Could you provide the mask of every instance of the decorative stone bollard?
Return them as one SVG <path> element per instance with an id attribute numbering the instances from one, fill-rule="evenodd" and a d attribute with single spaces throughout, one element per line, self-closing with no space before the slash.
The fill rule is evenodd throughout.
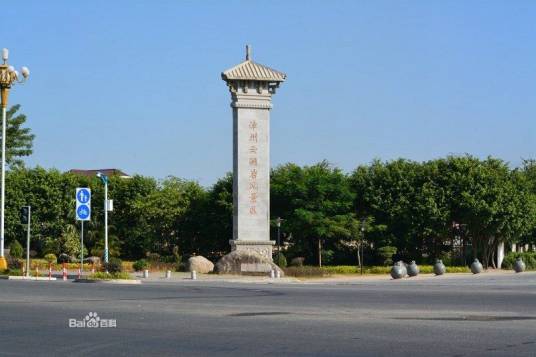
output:
<path id="1" fill-rule="evenodd" d="M 433 267 L 433 270 L 436 275 L 443 275 L 446 271 L 445 265 L 443 264 L 441 259 L 437 259 L 436 262 Z"/>
<path id="2" fill-rule="evenodd" d="M 192 280 L 196 280 L 197 279 L 197 275 L 196 271 L 191 271 L 191 278 Z"/>
<path id="3" fill-rule="evenodd" d="M 276 279 L 280 279 L 281 277 L 281 273 L 278 269 L 276 272 Z"/>
<path id="4" fill-rule="evenodd" d="M 402 261 L 399 261 L 395 263 L 392 268 L 390 274 L 393 279 L 400 279 L 406 276 L 407 275 L 407 271 L 405 266 Z"/>
<path id="5" fill-rule="evenodd" d="M 171 271 L 169 270 L 167 270 L 165 276 L 166 279 L 170 279 L 171 277 Z"/>
<path id="6" fill-rule="evenodd" d="M 407 273 L 410 277 L 414 277 L 418 275 L 420 271 L 419 268 L 414 260 L 410 262 L 410 263 L 407 267 Z"/>
<path id="7" fill-rule="evenodd" d="M 270 271 L 270 278 L 273 279 L 275 278 L 275 273 L 273 269 L 271 270 Z"/>
<path id="8" fill-rule="evenodd" d="M 143 271 L 143 278 L 148 278 L 149 276 L 149 272 L 147 269 Z"/>
<path id="9" fill-rule="evenodd" d="M 518 257 L 515 262 L 513 266 L 515 272 L 518 273 L 525 271 L 526 266 L 521 257 Z"/>
<path id="10" fill-rule="evenodd" d="M 478 274 L 482 272 L 483 271 L 483 267 L 481 263 L 480 263 L 478 259 L 475 259 L 473 263 L 472 263 L 470 268 L 472 273 L 474 274 Z"/>

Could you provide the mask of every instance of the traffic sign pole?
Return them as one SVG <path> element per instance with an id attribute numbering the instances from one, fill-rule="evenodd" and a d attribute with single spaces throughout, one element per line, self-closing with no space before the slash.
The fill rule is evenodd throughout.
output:
<path id="1" fill-rule="evenodd" d="M 89 221 L 91 218 L 91 190 L 88 188 L 76 188 L 76 210 L 75 212 L 76 216 L 76 220 L 81 221 L 80 242 L 80 267 L 79 272 L 81 275 L 83 271 L 83 267 L 84 251 L 83 253 L 84 246 L 83 242 L 84 232 L 84 221 Z"/>
<path id="2" fill-rule="evenodd" d="M 81 221 L 81 235 L 80 244 L 81 250 L 80 265 L 81 275 L 83 272 L 83 263 L 84 253 L 83 251 L 84 247 L 83 243 L 84 227 L 84 221 Z"/>

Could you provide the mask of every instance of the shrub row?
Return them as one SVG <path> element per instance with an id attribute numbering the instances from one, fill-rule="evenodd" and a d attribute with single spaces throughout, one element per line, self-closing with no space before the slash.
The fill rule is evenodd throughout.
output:
<path id="1" fill-rule="evenodd" d="M 286 276 L 297 277 L 321 277 L 329 274 L 330 273 L 325 271 L 321 268 L 313 266 L 292 266 L 283 269 Z"/>
<path id="2" fill-rule="evenodd" d="M 357 266 L 325 266 L 321 268 L 325 273 L 330 274 L 359 274 L 361 269 Z M 391 266 L 364 266 L 363 269 L 364 274 L 390 274 Z M 445 270 L 449 273 L 463 273 L 470 272 L 470 268 L 465 266 L 447 266 Z M 433 273 L 433 265 L 419 265 L 420 272 L 424 274 Z"/>
<path id="3" fill-rule="evenodd" d="M 299 277 L 317 277 L 328 276 L 334 274 L 360 274 L 360 268 L 356 266 L 325 266 L 320 268 L 313 266 L 292 266 L 284 269 L 286 276 Z M 391 269 L 389 266 L 368 266 L 363 268 L 363 274 L 389 274 Z M 470 268 L 466 266 L 448 266 L 446 269 L 447 273 L 470 273 Z M 433 265 L 423 265 L 419 267 L 421 273 L 428 274 L 433 273 Z"/>
<path id="4" fill-rule="evenodd" d="M 89 275 L 87 279 L 90 280 L 107 280 L 122 279 L 127 280 L 131 279 L 130 275 L 128 273 L 124 272 L 115 272 L 111 273 L 101 272 L 96 272 L 96 273 Z"/>
<path id="5" fill-rule="evenodd" d="M 506 255 L 503 261 L 502 266 L 503 269 L 513 269 L 513 265 L 519 256 L 526 265 L 526 270 L 536 270 L 536 252 L 525 252 L 523 253 L 511 252 Z"/>
<path id="6" fill-rule="evenodd" d="M 138 271 L 136 272 L 142 271 L 149 268 L 149 262 L 144 259 L 140 259 L 133 263 L 132 267 L 134 271 Z"/>

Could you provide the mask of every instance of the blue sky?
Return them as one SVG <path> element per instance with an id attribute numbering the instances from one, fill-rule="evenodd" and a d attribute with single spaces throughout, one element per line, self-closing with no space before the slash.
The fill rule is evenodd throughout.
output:
<path id="1" fill-rule="evenodd" d="M 11 64 L 31 67 L 31 81 L 12 90 L 10 104 L 20 103 L 36 136 L 35 153 L 26 163 L 61 169 L 112 167 L 159 178 L 174 175 L 209 185 L 232 169 L 232 124 L 229 93 L 219 73 L 243 60 L 245 43 L 253 45 L 253 60 L 287 73 L 288 78 L 274 98 L 271 128 L 272 166 L 287 162 L 309 165 L 325 159 L 348 171 L 375 158 L 387 160 L 402 157 L 421 161 L 453 154 L 469 153 L 483 158 L 492 154 L 518 166 L 523 158 L 536 157 L 536 1 L 139 1 L 16 1 L 3 8 L 0 47 L 9 47 Z"/>

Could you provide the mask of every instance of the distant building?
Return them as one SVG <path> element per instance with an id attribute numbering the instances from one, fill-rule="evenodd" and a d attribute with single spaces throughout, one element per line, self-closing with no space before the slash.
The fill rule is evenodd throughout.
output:
<path id="1" fill-rule="evenodd" d="M 109 177 L 131 178 L 132 177 L 119 169 L 104 169 L 90 170 L 70 169 L 69 173 L 81 176 L 91 177 L 95 177 L 98 172 L 100 172 L 105 175 Z"/>

